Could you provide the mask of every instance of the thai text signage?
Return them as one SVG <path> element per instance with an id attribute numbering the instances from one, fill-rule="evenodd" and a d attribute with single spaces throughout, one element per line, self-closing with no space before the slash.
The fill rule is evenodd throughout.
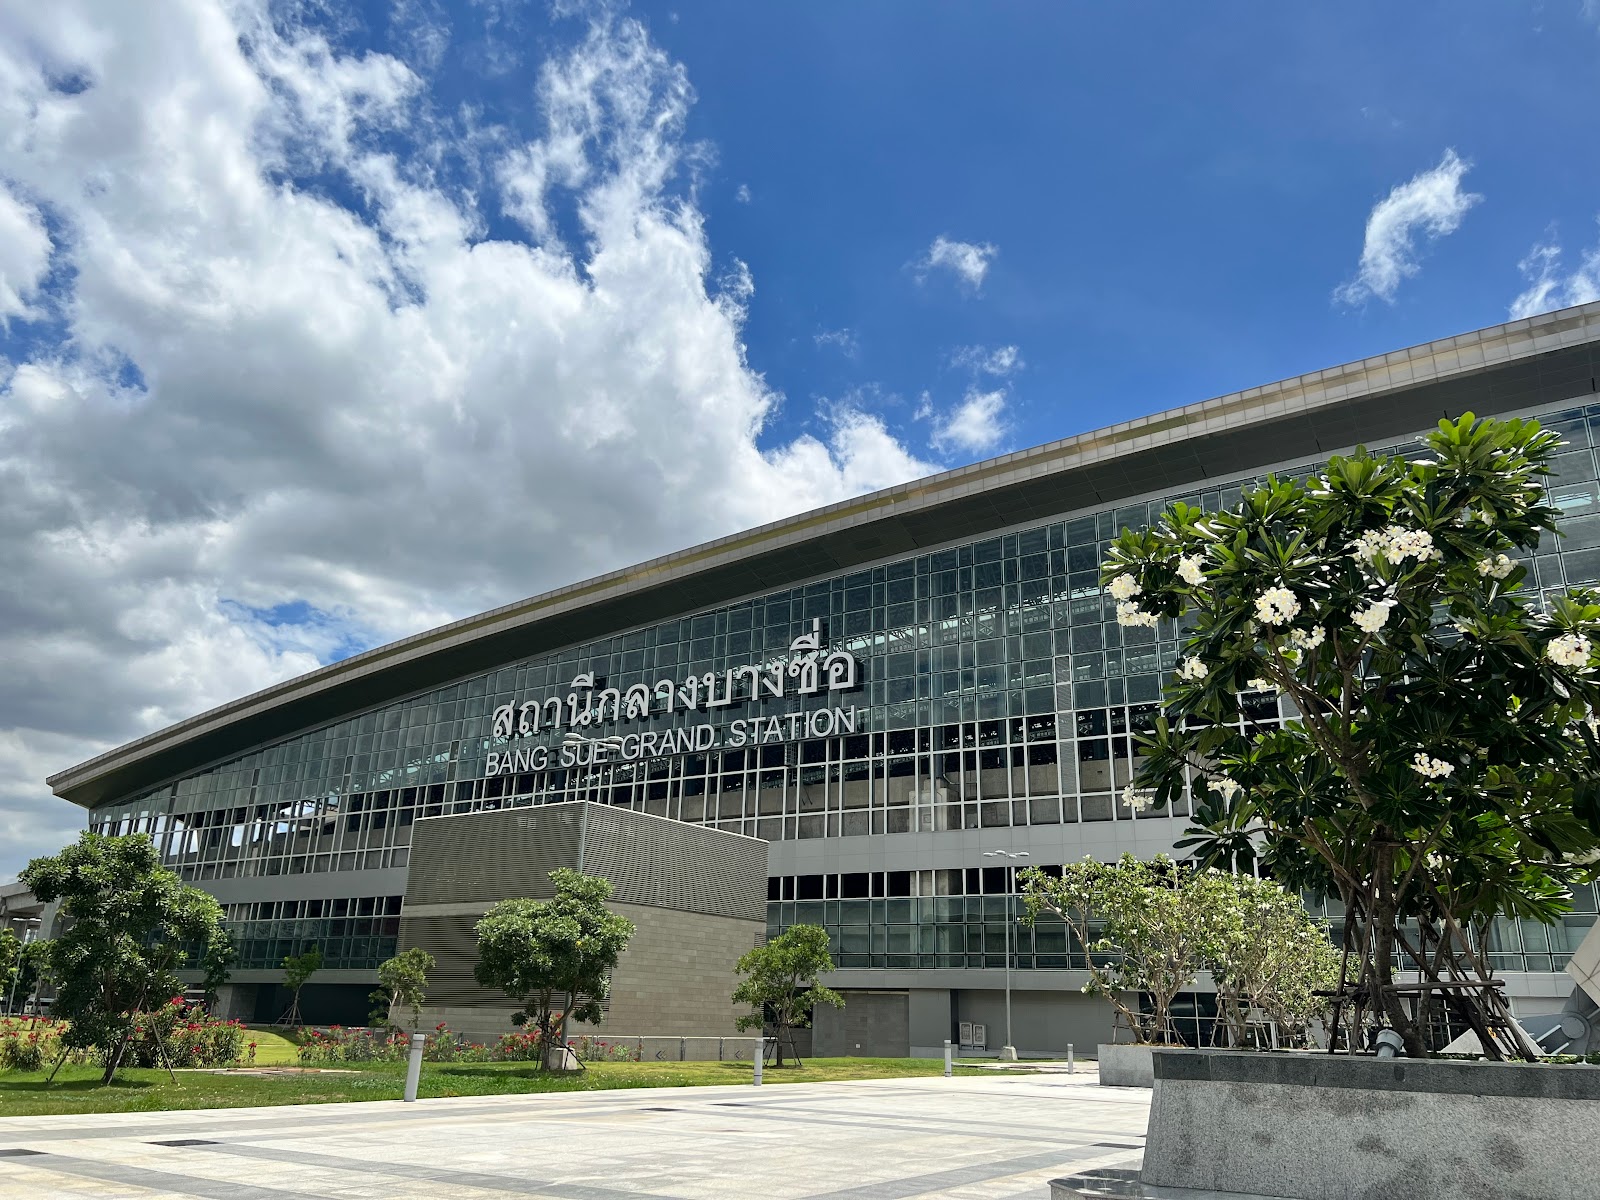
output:
<path id="1" fill-rule="evenodd" d="M 620 689 L 599 686 L 592 672 L 576 675 L 567 696 L 515 701 L 498 706 L 493 713 L 492 736 L 500 740 L 568 729 L 568 740 L 556 749 L 540 746 L 489 752 L 487 766 L 490 775 L 653 758 L 725 747 L 733 748 L 856 731 L 858 715 L 855 707 L 829 707 L 812 712 L 735 719 L 722 730 L 709 723 L 668 730 L 599 735 L 599 727 L 643 720 L 679 710 L 709 713 L 791 695 L 808 696 L 857 690 L 860 677 L 859 661 L 845 650 L 827 650 L 820 618 L 793 640 L 785 660 L 765 665 L 750 665 Z"/>

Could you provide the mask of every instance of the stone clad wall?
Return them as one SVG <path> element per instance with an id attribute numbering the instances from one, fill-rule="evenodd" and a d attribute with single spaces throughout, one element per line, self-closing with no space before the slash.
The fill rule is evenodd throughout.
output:
<path id="1" fill-rule="evenodd" d="M 1337 1057 L 1313 1053 L 1276 1054 L 1156 1050 L 1155 1085 L 1141 1180 L 1144 1184 L 1320 1200 L 1335 1196 L 1380 1196 L 1424 1200 L 1494 1197 L 1498 1200 L 1595 1200 L 1600 1184 L 1600 1068 Z"/>

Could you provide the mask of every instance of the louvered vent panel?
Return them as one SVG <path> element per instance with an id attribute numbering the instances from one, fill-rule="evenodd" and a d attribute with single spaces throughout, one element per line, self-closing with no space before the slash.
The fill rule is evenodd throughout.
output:
<path id="1" fill-rule="evenodd" d="M 424 819 L 415 823 L 405 899 L 406 906 L 493 901 L 517 897 L 548 898 L 552 893 L 548 875 L 552 869 L 577 866 L 581 803 Z"/>
<path id="2" fill-rule="evenodd" d="M 620 901 L 750 920 L 766 919 L 767 845 L 763 841 L 602 805 L 590 805 L 585 836 L 583 862 L 585 873 L 606 877 L 614 886 L 616 899 Z"/>
<path id="3" fill-rule="evenodd" d="M 405 902 L 407 908 L 439 904 L 488 904 L 511 897 L 547 898 L 551 893 L 548 873 L 559 867 L 580 866 L 580 832 L 583 839 L 581 863 L 586 873 L 603 876 L 613 884 L 618 901 L 754 920 L 765 920 L 766 842 L 603 805 L 570 803 L 427 819 L 415 823 Z"/>
<path id="4" fill-rule="evenodd" d="M 427 989 L 427 1003 L 431 1006 L 505 1007 L 509 1003 L 503 996 L 478 986 L 473 976 L 477 955 L 477 944 L 474 927 L 478 918 L 472 915 L 453 916 L 402 917 L 399 938 L 402 947 L 423 946 L 436 958 L 436 966 L 430 974 Z"/>

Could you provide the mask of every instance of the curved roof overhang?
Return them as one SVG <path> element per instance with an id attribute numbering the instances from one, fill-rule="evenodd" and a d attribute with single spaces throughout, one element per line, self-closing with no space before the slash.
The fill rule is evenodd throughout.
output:
<path id="1" fill-rule="evenodd" d="M 1590 395 L 1600 368 L 1599 302 L 1469 333 L 1182 407 L 981 462 L 818 509 L 529 598 L 382 646 L 246 696 L 124 745 L 48 778 L 55 794 L 91 809 L 261 745 L 406 695 L 539 653 L 997 529 L 1248 472 L 1264 465 L 1314 457 L 1354 445 L 1401 438 L 1463 411 L 1491 415 Z"/>

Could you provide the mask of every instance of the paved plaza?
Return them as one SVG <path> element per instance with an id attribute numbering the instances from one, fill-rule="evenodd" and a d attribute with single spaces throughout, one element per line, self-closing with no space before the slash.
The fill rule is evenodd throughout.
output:
<path id="1" fill-rule="evenodd" d="M 1141 1154 L 1150 1092 L 1096 1087 L 1094 1074 L 996 1074 L 992 1077 L 869 1081 L 831 1084 L 682 1088 L 273 1108 L 0 1119 L 0 1199 L 105 1198 L 204 1197 L 213 1200 L 285 1200 L 289 1197 L 479 1199 L 511 1195 L 572 1200 L 620 1200 L 625 1197 L 859 1200 L 923 1197 L 1046 1199 L 1048 1180 L 1074 1170 L 1136 1164 Z"/>

